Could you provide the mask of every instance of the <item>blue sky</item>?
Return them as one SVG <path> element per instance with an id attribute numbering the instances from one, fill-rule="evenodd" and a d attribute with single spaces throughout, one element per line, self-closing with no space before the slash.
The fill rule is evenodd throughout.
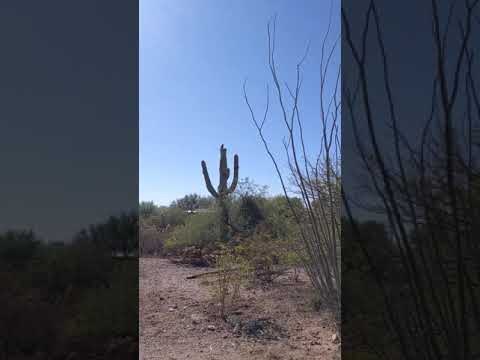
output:
<path id="1" fill-rule="evenodd" d="M 271 194 L 281 193 L 281 188 L 273 167 L 253 126 L 243 95 L 243 82 L 248 77 L 247 88 L 250 100 L 259 115 L 263 112 L 266 95 L 266 83 L 272 84 L 268 68 L 268 45 L 266 24 L 273 15 L 277 14 L 277 61 L 280 77 L 292 85 L 295 78 L 295 66 L 304 53 L 306 46 L 310 41 L 310 51 L 303 68 L 304 77 L 300 107 L 304 122 L 307 144 L 312 154 L 316 152 L 320 135 L 319 121 L 320 61 L 322 39 L 327 29 L 331 0 L 240 0 L 140 0 L 140 7 L 140 180 L 139 196 L 141 201 L 153 201 L 160 205 L 168 205 L 171 201 L 188 193 L 208 194 L 202 176 L 200 161 L 206 160 L 214 187 L 218 184 L 219 147 L 223 143 L 227 147 L 229 166 L 233 168 L 233 155 L 238 153 L 240 160 L 240 178 L 248 177 L 261 185 L 268 185 Z M 279 116 L 278 100 L 271 95 L 271 111 L 264 131 L 282 166 L 286 165 L 281 141 L 286 132 Z M 339 0 L 333 2 L 333 12 L 331 45 L 340 32 Z M 340 50 L 335 55 L 335 66 L 340 63 Z"/>

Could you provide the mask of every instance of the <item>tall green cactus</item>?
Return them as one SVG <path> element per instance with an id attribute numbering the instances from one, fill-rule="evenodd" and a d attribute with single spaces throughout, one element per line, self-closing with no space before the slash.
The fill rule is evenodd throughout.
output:
<path id="1" fill-rule="evenodd" d="M 216 199 L 220 213 L 220 233 L 221 239 L 225 241 L 228 239 L 229 227 L 229 220 L 227 203 L 226 202 L 228 195 L 234 192 L 238 182 L 239 160 L 238 155 L 234 154 L 234 174 L 232 182 L 230 186 L 226 185 L 230 175 L 230 170 L 227 165 L 227 157 L 226 153 L 227 151 L 223 144 L 220 146 L 220 159 L 219 176 L 220 174 L 219 184 L 217 190 L 213 187 L 210 179 L 205 161 L 201 162 L 203 174 L 207 188 L 211 195 Z"/>

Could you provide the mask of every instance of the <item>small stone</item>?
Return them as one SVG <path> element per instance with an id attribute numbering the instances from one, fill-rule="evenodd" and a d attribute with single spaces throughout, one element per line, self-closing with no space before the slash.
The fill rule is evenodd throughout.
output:
<path id="1" fill-rule="evenodd" d="M 192 313 L 191 318 L 193 324 L 198 324 L 200 323 L 202 318 L 197 314 L 193 314 Z"/>
<path id="2" fill-rule="evenodd" d="M 208 324 L 207 329 L 211 331 L 215 331 L 216 329 L 217 328 L 213 325 L 209 325 Z"/>
<path id="3" fill-rule="evenodd" d="M 335 333 L 331 336 L 331 341 L 334 343 L 338 343 L 339 341 L 338 335 Z"/>

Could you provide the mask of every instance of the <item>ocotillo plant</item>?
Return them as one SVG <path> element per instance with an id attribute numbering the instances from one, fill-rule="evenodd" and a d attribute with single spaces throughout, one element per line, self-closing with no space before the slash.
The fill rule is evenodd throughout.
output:
<path id="1" fill-rule="evenodd" d="M 226 202 L 228 195 L 234 192 L 238 182 L 239 160 L 238 155 L 234 154 L 234 176 L 231 185 L 227 187 L 227 182 L 230 175 L 230 170 L 227 166 L 227 158 L 226 154 L 227 150 L 222 143 L 220 150 L 220 159 L 219 176 L 220 176 L 218 188 L 217 190 L 213 187 L 210 179 L 205 161 L 201 162 L 204 177 L 207 189 L 216 200 L 220 213 L 220 233 L 221 239 L 225 241 L 228 239 L 229 227 L 229 220 L 227 204 Z"/>

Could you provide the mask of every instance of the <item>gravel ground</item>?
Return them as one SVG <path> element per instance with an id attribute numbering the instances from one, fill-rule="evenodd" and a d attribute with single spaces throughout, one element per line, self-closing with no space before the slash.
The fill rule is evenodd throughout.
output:
<path id="1" fill-rule="evenodd" d="M 281 329 L 278 338 L 270 339 L 259 337 L 250 337 L 230 323 L 225 322 L 217 316 L 216 305 L 213 301 L 205 277 L 187 280 L 186 276 L 204 272 L 208 270 L 177 265 L 166 259 L 156 258 L 141 258 L 140 263 L 140 360 L 160 359 L 165 360 L 238 360 L 283 359 L 287 360 L 340 359 L 340 344 L 331 339 L 336 331 L 330 315 L 313 312 L 308 305 L 311 290 L 304 276 L 300 283 L 295 283 L 286 276 L 279 278 L 273 286 L 266 288 L 255 287 L 242 291 L 242 299 L 236 308 L 231 310 L 239 323 L 248 324 L 258 319 L 268 319 L 276 325 L 272 329 Z"/>

